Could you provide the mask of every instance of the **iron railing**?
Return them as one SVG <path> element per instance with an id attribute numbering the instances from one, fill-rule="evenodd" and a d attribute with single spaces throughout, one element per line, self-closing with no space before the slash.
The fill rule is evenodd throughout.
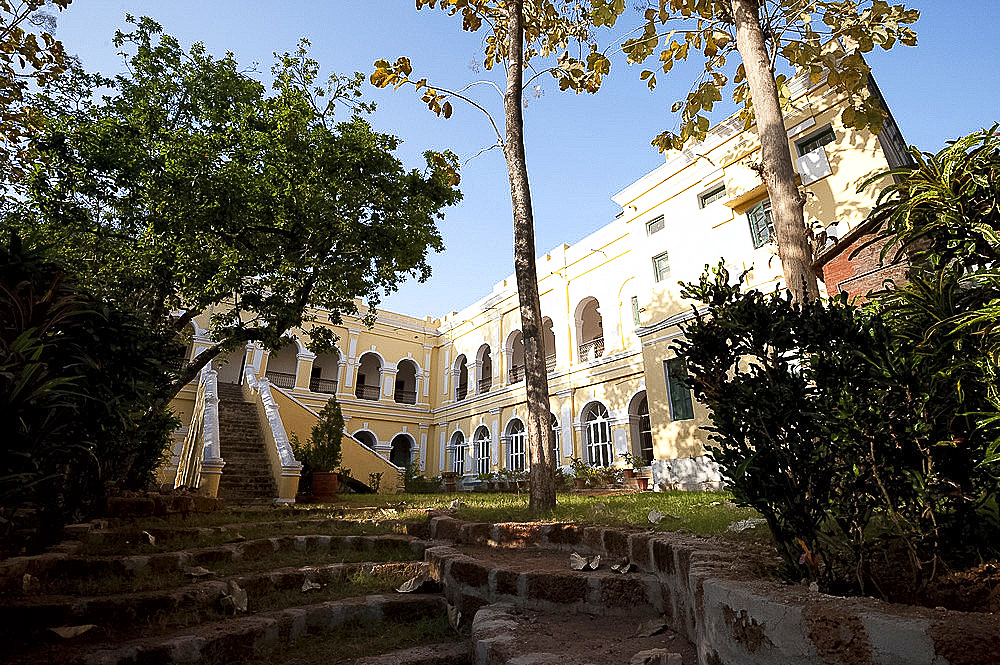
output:
<path id="1" fill-rule="evenodd" d="M 324 379 L 319 377 L 310 379 L 310 391 L 314 392 L 330 394 L 336 394 L 338 387 L 338 380 Z"/>
<path id="2" fill-rule="evenodd" d="M 590 360 L 599 358 L 603 355 L 604 349 L 604 341 L 602 337 L 579 345 L 579 356 L 580 362 L 586 362 Z"/>
<path id="3" fill-rule="evenodd" d="M 265 376 L 271 384 L 277 387 L 287 389 L 291 389 L 295 387 L 295 382 L 296 376 L 292 373 L 281 372 L 277 371 L 267 370 Z"/>
<path id="4" fill-rule="evenodd" d="M 356 389 L 355 394 L 358 399 L 361 399 L 377 401 L 380 395 L 380 390 L 379 386 L 371 386 L 359 384 Z"/>
<path id="5" fill-rule="evenodd" d="M 479 393 L 485 393 L 489 391 L 492 386 L 492 380 L 491 376 L 486 378 L 482 379 L 478 382 Z"/>
<path id="6" fill-rule="evenodd" d="M 411 391 L 408 390 L 396 389 L 394 395 L 394 402 L 406 404 L 415 404 L 416 402 L 417 393 L 415 390 Z"/>
<path id="7" fill-rule="evenodd" d="M 514 366 L 509 369 L 509 382 L 514 383 L 518 382 L 524 379 L 525 373 L 525 366 Z"/>

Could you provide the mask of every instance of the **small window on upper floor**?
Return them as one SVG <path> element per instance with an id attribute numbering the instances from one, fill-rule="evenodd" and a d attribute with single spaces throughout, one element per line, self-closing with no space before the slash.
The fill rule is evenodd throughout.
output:
<path id="1" fill-rule="evenodd" d="M 637 296 L 631 296 L 631 303 L 633 319 L 635 325 L 638 326 L 640 325 L 640 311 L 639 304 Z"/>
<path id="2" fill-rule="evenodd" d="M 836 136 L 833 128 L 829 126 L 803 138 L 795 143 L 799 156 L 805 155 L 822 146 L 832 143 L 836 141 Z"/>
<path id="3" fill-rule="evenodd" d="M 663 229 L 665 224 L 664 216 L 661 215 L 650 221 L 646 223 L 647 235 L 651 235 Z"/>
<path id="4" fill-rule="evenodd" d="M 699 195 L 699 204 L 700 208 L 704 208 L 712 203 L 725 197 L 726 193 L 725 183 L 720 183 Z"/>
<path id="5" fill-rule="evenodd" d="M 656 282 L 660 282 L 669 278 L 670 270 L 668 252 L 665 252 L 652 258 L 653 263 L 655 280 Z"/>
<path id="6" fill-rule="evenodd" d="M 751 235 L 754 248 L 759 248 L 771 241 L 774 233 L 774 229 L 772 220 L 771 205 L 768 198 L 750 208 L 747 212 Z"/>

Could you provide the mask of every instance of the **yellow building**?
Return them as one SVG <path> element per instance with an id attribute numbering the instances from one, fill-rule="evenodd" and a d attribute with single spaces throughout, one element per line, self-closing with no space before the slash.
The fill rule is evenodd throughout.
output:
<path id="1" fill-rule="evenodd" d="M 771 237 L 770 212 L 766 190 L 751 165 L 761 157 L 755 129 L 743 131 L 742 121 L 734 117 L 713 128 L 704 142 L 667 155 L 665 163 L 611 197 L 623 210 L 612 222 L 572 245 L 560 245 L 537 259 L 557 459 L 564 466 L 575 456 L 595 465 L 622 465 L 626 451 L 649 462 L 654 488 L 715 486 L 719 474 L 705 454 L 705 410 L 680 383 L 685 370 L 671 348 L 692 308 L 679 295 L 678 281 L 695 281 L 705 266 L 723 259 L 735 275 L 749 268 L 751 284 L 766 289 L 781 284 L 781 269 Z M 402 467 L 412 462 L 425 476 L 457 471 L 469 487 L 480 472 L 526 468 L 524 364 L 515 280 L 510 275 L 477 302 L 442 317 L 419 319 L 380 310 L 373 328 L 351 318 L 333 329 L 339 340 L 336 351 L 317 357 L 307 350 L 308 332 L 290 331 L 291 343 L 273 354 L 251 345 L 243 356 L 216 363 L 218 384 L 239 384 L 247 398 L 256 400 L 269 444 L 274 477 L 290 479 L 298 473 L 281 438 L 291 432 L 303 438 L 331 394 L 341 403 L 347 426 L 344 466 L 363 482 L 370 473 L 383 472 L 382 492 L 396 487 Z M 806 220 L 832 237 L 841 236 L 863 221 L 874 202 L 875 192 L 857 193 L 857 186 L 870 175 L 898 164 L 904 146 L 891 117 L 880 137 L 844 128 L 838 120 L 843 100 L 824 84 L 810 85 L 807 77 L 792 80 L 793 102 L 786 118 L 790 150 L 807 197 Z M 196 423 L 212 421 L 202 405 L 195 406 L 205 381 L 180 395 L 175 408 L 193 424 L 179 432 L 173 460 L 163 471 L 164 480 L 191 479 L 192 460 L 204 448 L 202 467 L 214 474 L 219 466 L 217 442 Z M 209 345 L 203 330 L 197 329 L 192 354 Z M 287 487 L 277 491 L 287 501 L 294 493 Z M 318 312 L 319 325 L 329 318 Z"/>

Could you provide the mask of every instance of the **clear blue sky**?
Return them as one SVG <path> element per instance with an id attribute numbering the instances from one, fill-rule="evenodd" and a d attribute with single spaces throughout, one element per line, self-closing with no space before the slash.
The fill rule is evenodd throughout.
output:
<path id="1" fill-rule="evenodd" d="M 125 13 L 151 16 L 186 45 L 201 40 L 213 53 L 233 52 L 247 67 L 255 62 L 266 75 L 274 52 L 292 51 L 302 36 L 312 41 L 311 53 L 327 71 L 371 73 L 374 60 L 409 55 L 416 71 L 443 87 L 457 87 L 488 75 L 477 67 L 482 60 L 482 35 L 461 32 L 459 21 L 439 11 L 415 11 L 413 0 L 316 0 L 312 2 L 265 0 L 77 0 L 59 16 L 58 34 L 68 52 L 78 55 L 88 69 L 112 75 L 122 68 L 110 38 L 124 23 Z M 571 244 L 612 220 L 619 210 L 609 197 L 663 162 L 649 142 L 661 129 L 676 127 L 668 106 L 686 92 L 691 80 L 686 75 L 662 77 L 654 94 L 638 78 L 639 69 L 617 66 L 598 95 L 563 94 L 546 78 L 542 97 L 530 99 L 525 113 L 527 148 L 539 255 L 563 242 Z M 914 0 L 907 4 L 921 10 L 918 46 L 871 54 L 868 60 L 908 143 L 936 152 L 947 141 L 1000 120 L 1000 41 L 996 37 L 998 0 Z M 381 306 L 408 314 L 437 316 L 463 307 L 490 292 L 492 285 L 512 272 L 512 221 L 506 168 L 498 149 L 479 155 L 462 169 L 464 202 L 450 209 L 440 226 L 447 250 L 431 258 L 434 274 L 425 284 L 409 282 Z M 449 148 L 465 161 L 493 142 L 491 129 L 480 112 L 456 102 L 454 117 L 446 121 L 431 114 L 410 90 L 377 90 L 368 86 L 369 97 L 379 105 L 371 121 L 377 129 L 403 138 L 400 156 L 409 167 L 421 167 L 423 150 Z M 727 105 L 714 118 L 719 121 L 733 109 Z M 500 100 L 483 93 L 499 112 Z"/>

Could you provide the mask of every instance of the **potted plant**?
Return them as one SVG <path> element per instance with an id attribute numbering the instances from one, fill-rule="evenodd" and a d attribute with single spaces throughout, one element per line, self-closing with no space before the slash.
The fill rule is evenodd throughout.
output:
<path id="1" fill-rule="evenodd" d="M 496 485 L 495 476 L 492 472 L 478 473 L 476 477 L 480 484 L 478 488 L 480 491 L 493 490 Z"/>
<path id="2" fill-rule="evenodd" d="M 303 477 L 308 476 L 311 480 L 312 495 L 314 499 L 329 500 L 336 496 L 338 488 L 338 473 L 334 470 L 340 465 L 342 454 L 341 446 L 344 429 L 344 421 L 340 406 L 332 397 L 320 413 L 318 422 L 313 427 L 308 441 L 303 443 L 293 434 L 289 439 L 295 458 L 303 464 Z"/>
<path id="3" fill-rule="evenodd" d="M 624 474 L 625 478 L 634 478 L 637 472 L 644 464 L 643 460 L 634 455 L 629 451 L 622 454 L 622 459 L 625 463 Z"/>
<path id="4" fill-rule="evenodd" d="M 447 472 L 443 472 L 441 477 L 444 484 L 444 489 L 446 493 L 455 493 L 457 490 L 457 486 L 459 474 L 453 471 L 449 471 Z"/>
<path id="5" fill-rule="evenodd" d="M 571 466 L 574 478 L 574 482 L 576 489 L 585 489 L 588 485 L 591 475 L 591 469 L 580 457 L 573 457 L 571 460 Z"/>

